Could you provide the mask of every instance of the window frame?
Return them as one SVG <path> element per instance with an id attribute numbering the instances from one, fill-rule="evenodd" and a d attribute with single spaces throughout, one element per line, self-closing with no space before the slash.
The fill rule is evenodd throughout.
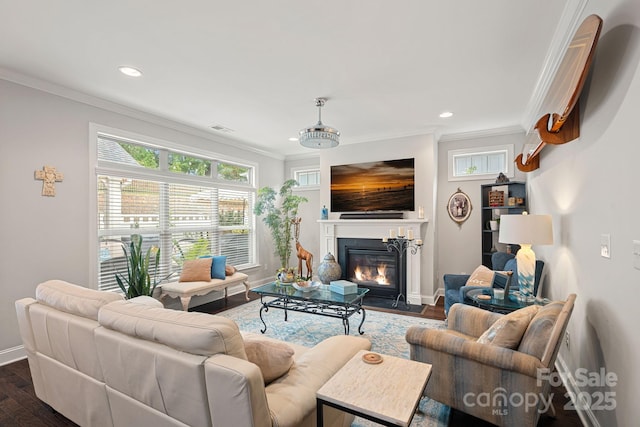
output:
<path id="1" fill-rule="evenodd" d="M 256 178 L 258 174 L 258 165 L 254 162 L 222 155 L 215 152 L 160 139 L 94 123 L 89 123 L 89 211 L 90 215 L 89 228 L 89 252 L 90 256 L 89 269 L 89 284 L 94 289 L 99 289 L 100 261 L 100 233 L 98 221 L 98 175 L 118 176 L 124 174 L 128 177 L 134 179 L 157 181 L 161 180 L 167 183 L 193 185 L 204 185 L 216 190 L 250 192 L 255 202 L 257 191 Z M 212 173 L 210 177 L 191 175 L 182 176 L 178 173 L 168 170 L 166 162 L 161 159 L 159 169 L 146 169 L 98 159 L 98 141 L 100 137 L 112 138 L 118 141 L 158 148 L 161 156 L 167 157 L 169 151 L 191 156 L 211 159 L 213 171 L 218 161 L 249 168 L 251 172 L 247 183 L 229 181 L 218 178 L 217 173 Z M 249 248 L 249 258 L 250 262 L 241 266 L 243 270 L 259 266 L 257 246 L 256 226 L 257 222 L 256 216 L 251 209 L 248 226 L 250 235 Z M 166 232 L 159 227 L 159 232 Z M 230 226 L 219 226 L 223 229 Z"/>
<path id="2" fill-rule="evenodd" d="M 500 172 L 483 173 L 460 175 L 456 175 L 455 170 L 455 160 L 459 157 L 469 157 L 500 152 L 505 152 L 505 163 L 502 172 L 506 176 L 510 178 L 514 178 L 515 166 L 513 161 L 514 157 L 514 144 L 499 145 L 448 150 L 447 157 L 448 155 L 448 181 L 484 180 L 495 178 Z"/>
<path id="3" fill-rule="evenodd" d="M 298 185 L 293 188 L 294 192 L 295 191 L 320 190 L 321 181 L 321 171 L 319 166 L 306 166 L 300 167 L 291 168 L 291 177 L 298 182 Z M 304 172 L 317 172 L 319 182 L 315 185 L 299 185 L 299 174 Z"/>

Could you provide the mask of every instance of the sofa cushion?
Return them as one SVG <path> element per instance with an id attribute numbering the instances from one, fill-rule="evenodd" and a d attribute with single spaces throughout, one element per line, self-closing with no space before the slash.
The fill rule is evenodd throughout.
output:
<path id="1" fill-rule="evenodd" d="M 555 301 L 541 308 L 528 326 L 522 338 L 518 351 L 528 354 L 541 359 L 545 349 L 549 341 L 551 332 L 560 313 L 564 305 L 564 301 Z"/>
<path id="2" fill-rule="evenodd" d="M 175 349 L 199 355 L 208 356 L 221 353 L 246 359 L 243 340 L 240 334 L 237 324 L 228 318 L 202 313 L 180 311 L 137 304 L 126 301 L 118 301 L 103 306 L 99 312 L 98 321 L 102 326 L 134 337 L 164 344 Z"/>
<path id="3" fill-rule="evenodd" d="M 237 272 L 237 268 L 234 266 L 229 265 L 225 265 L 225 274 L 226 276 L 230 276 Z"/>
<path id="4" fill-rule="evenodd" d="M 295 353 L 294 349 L 285 342 L 272 340 L 266 340 L 253 335 L 244 336 L 244 345 L 248 360 L 258 366 L 262 373 L 265 384 L 270 383 L 288 372 L 294 361 L 293 357 Z"/>
<path id="5" fill-rule="evenodd" d="M 38 285 L 36 289 L 36 300 L 46 305 L 57 309 L 64 312 L 95 320 L 97 321 L 99 309 L 104 305 L 114 301 L 121 301 L 125 298 L 119 293 L 99 291 L 72 284 L 61 280 L 49 280 Z"/>
<path id="6" fill-rule="evenodd" d="M 189 260 L 185 260 L 183 266 L 180 276 L 179 282 L 210 281 L 211 279 L 212 258 L 198 258 L 200 259 Z"/>
<path id="7" fill-rule="evenodd" d="M 490 344 L 506 348 L 514 349 L 518 347 L 529 324 L 540 308 L 538 305 L 533 305 L 517 310 L 502 317 L 498 320 L 479 337 L 477 343 Z"/>

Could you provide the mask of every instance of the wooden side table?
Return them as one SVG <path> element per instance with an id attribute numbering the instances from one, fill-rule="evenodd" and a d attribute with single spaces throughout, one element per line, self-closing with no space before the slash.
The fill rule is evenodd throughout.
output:
<path id="1" fill-rule="evenodd" d="M 431 365 L 419 362 L 381 354 L 383 361 L 378 364 L 368 364 L 363 359 L 363 355 L 373 352 L 361 350 L 348 362 L 326 383 L 317 392 L 317 427 L 323 426 L 323 406 L 327 405 L 364 418 L 386 426 L 409 426 L 412 420 L 431 373 Z"/>

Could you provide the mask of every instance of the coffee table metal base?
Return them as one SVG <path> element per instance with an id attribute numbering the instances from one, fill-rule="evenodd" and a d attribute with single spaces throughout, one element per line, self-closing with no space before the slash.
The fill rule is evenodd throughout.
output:
<path id="1" fill-rule="evenodd" d="M 268 312 L 269 308 L 275 308 L 284 310 L 284 320 L 288 321 L 288 311 L 309 313 L 329 317 L 338 318 L 342 319 L 345 335 L 349 335 L 350 329 L 349 318 L 356 313 L 362 313 L 362 318 L 358 327 L 359 334 L 364 334 L 362 327 L 366 317 L 366 312 L 362 305 L 362 297 L 355 303 L 346 304 L 332 303 L 322 303 L 314 301 L 292 299 L 286 296 L 279 297 L 275 299 L 267 301 L 265 297 L 261 295 L 260 319 L 265 327 L 260 331 L 264 334 L 268 328 L 263 318 L 263 312 Z"/>

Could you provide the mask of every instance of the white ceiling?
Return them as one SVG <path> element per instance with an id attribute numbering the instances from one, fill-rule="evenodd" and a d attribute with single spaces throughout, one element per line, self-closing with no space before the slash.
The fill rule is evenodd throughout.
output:
<path id="1" fill-rule="evenodd" d="M 55 84 L 151 113 L 218 135 L 210 126 L 220 125 L 235 131 L 223 135 L 282 156 L 313 152 L 288 139 L 317 120 L 316 96 L 328 97 L 322 116 L 324 123 L 340 130 L 343 144 L 428 133 L 449 134 L 521 126 L 546 60 L 554 35 L 561 20 L 560 15 L 569 0 L 468 0 L 450 1 L 416 0 L 235 1 L 191 0 L 187 1 L 149 0 L 0 0 L 0 67 L 7 72 Z M 136 79 L 118 73 L 121 64 L 140 68 L 145 75 Z M 456 115 L 446 120 L 438 116 L 447 109 Z"/>

